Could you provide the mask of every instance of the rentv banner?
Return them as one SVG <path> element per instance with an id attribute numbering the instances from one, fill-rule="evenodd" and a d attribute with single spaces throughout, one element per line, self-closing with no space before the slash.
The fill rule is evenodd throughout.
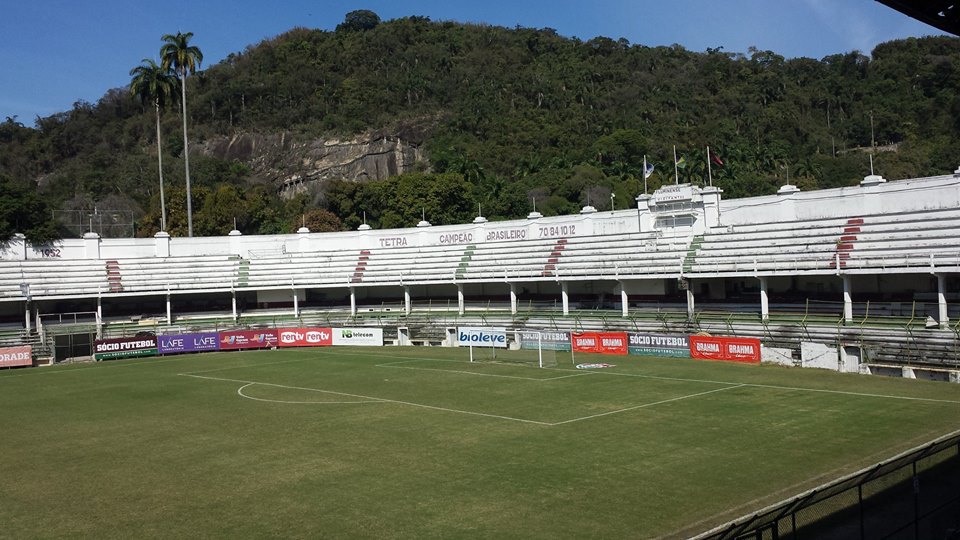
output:
<path id="1" fill-rule="evenodd" d="M 95 360 L 113 359 L 120 358 L 140 356 L 149 356 L 156 355 L 158 350 L 156 337 L 151 336 L 149 337 L 139 337 L 98 340 L 94 340 L 94 354 Z"/>
<path id="2" fill-rule="evenodd" d="M 618 355 L 628 355 L 628 338 L 626 332 L 586 332 L 572 334 L 573 351 L 578 352 Z"/>
<path id="3" fill-rule="evenodd" d="M 760 351 L 761 347 L 759 339 L 750 338 L 717 337 L 707 336 L 690 336 L 689 340 L 690 346 L 690 353 L 693 358 L 702 359 L 733 361 L 751 363 L 760 363 Z"/>
<path id="4" fill-rule="evenodd" d="M 288 329 L 278 329 L 279 347 L 299 347 L 328 346 L 332 345 L 332 340 L 333 328 L 286 328 Z"/>
<path id="5" fill-rule="evenodd" d="M 32 357 L 32 345 L 23 346 L 0 348 L 0 367 L 31 366 L 33 362 Z"/>
<path id="6" fill-rule="evenodd" d="M 629 333 L 629 354 L 642 355 L 676 357 L 690 358 L 690 353 L 689 341 L 687 336 L 679 335 L 649 334 L 643 333 Z"/>
<path id="7" fill-rule="evenodd" d="M 277 347 L 279 342 L 278 334 L 277 330 L 271 329 L 269 330 L 259 330 L 253 331 L 249 330 L 220 332 L 219 337 L 219 350 L 225 350 L 256 349 Z"/>
<path id="8" fill-rule="evenodd" d="M 458 338 L 458 346 L 490 347 L 503 348 L 507 348 L 506 331 L 504 328 L 482 327 L 459 327 L 457 332 Z"/>
<path id="9" fill-rule="evenodd" d="M 373 346 L 383 346 L 383 328 L 364 328 L 333 328 L 332 345 Z"/>
<path id="10" fill-rule="evenodd" d="M 570 335 L 568 332 L 550 331 L 533 332 L 525 331 L 519 331 L 517 334 L 521 349 L 536 349 L 541 348 L 545 350 L 570 351 L 571 347 Z"/>
<path id="11" fill-rule="evenodd" d="M 158 351 L 160 355 L 205 351 L 218 351 L 219 337 L 218 333 L 212 332 L 210 333 L 197 333 L 166 335 L 158 336 Z"/>

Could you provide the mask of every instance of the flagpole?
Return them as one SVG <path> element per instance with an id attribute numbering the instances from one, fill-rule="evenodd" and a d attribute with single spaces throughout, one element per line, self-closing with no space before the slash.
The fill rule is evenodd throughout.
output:
<path id="1" fill-rule="evenodd" d="M 642 171 L 644 182 L 644 195 L 648 194 L 647 193 L 647 164 L 646 155 L 644 155 L 643 158 L 643 173 Z"/>
<path id="2" fill-rule="evenodd" d="M 708 145 L 706 148 L 706 158 L 708 166 L 708 170 L 709 184 L 712 188 L 712 169 L 710 155 L 710 150 Z"/>
<path id="3" fill-rule="evenodd" d="M 676 151 L 676 147 L 674 144 L 673 149 L 673 155 L 675 167 L 675 185 L 679 185 L 679 177 L 677 159 Z"/>

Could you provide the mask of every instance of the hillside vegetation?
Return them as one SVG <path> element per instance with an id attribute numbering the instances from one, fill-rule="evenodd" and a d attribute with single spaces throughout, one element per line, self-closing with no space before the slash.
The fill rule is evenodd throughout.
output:
<path id="1" fill-rule="evenodd" d="M 611 192 L 620 208 L 643 190 L 643 156 L 656 167 L 646 189 L 674 182 L 673 146 L 685 160 L 680 182 L 707 183 L 706 145 L 724 162 L 713 166 L 713 180 L 730 198 L 771 193 L 788 181 L 805 190 L 854 184 L 869 172 L 868 154 L 875 145 L 875 170 L 889 179 L 948 173 L 960 166 L 960 39 L 944 37 L 900 40 L 879 45 L 869 57 L 855 51 L 819 59 L 785 59 L 771 50 L 691 52 L 678 45 L 652 48 L 599 36 L 588 41 L 560 36 L 553 29 L 507 28 L 434 21 L 418 16 L 382 22 L 373 13 L 363 24 L 342 24 L 334 31 L 299 28 L 241 51 L 187 79 L 195 234 L 224 234 L 235 226 L 245 233 L 291 232 L 305 221 L 313 231 L 355 227 L 365 218 L 374 227 L 411 226 L 424 215 L 435 225 L 470 221 L 479 208 L 491 219 L 524 216 L 533 204 L 545 215 L 575 212 L 586 203 L 609 209 Z M 79 102 L 70 110 L 24 125 L 12 117 L 0 124 L 0 176 L 6 209 L 45 203 L 45 222 L 3 210 L 5 238 L 18 229 L 39 240 L 52 236 L 49 215 L 73 224 L 96 210 L 116 210 L 136 220 L 136 235 L 153 235 L 160 223 L 154 112 L 123 89 L 109 90 L 96 104 Z M 312 185 L 298 196 L 282 198 L 262 167 L 205 153 L 203 143 L 241 133 L 282 134 L 286 140 L 306 141 L 383 134 L 420 147 L 426 157 L 414 172 L 375 182 L 329 181 Z M 163 110 L 162 123 L 168 228 L 172 234 L 186 234 L 181 122 L 175 105 Z M 266 165 L 285 175 L 297 175 L 297 161 L 280 159 Z M 75 236 L 78 231 L 60 227 L 60 234 Z"/>

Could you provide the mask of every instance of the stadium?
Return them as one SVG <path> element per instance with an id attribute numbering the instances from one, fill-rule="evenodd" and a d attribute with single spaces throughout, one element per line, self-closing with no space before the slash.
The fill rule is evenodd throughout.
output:
<path id="1" fill-rule="evenodd" d="M 924 537 L 931 531 L 958 528 L 957 482 L 960 355 L 960 180 L 960 169 L 949 175 L 892 181 L 870 174 L 857 186 L 808 192 L 784 184 L 776 195 L 726 200 L 715 186 L 673 185 L 636 197 L 636 207 L 606 211 L 587 206 L 577 215 L 545 217 L 534 210 L 523 220 L 432 225 L 426 219 L 409 228 L 262 236 L 175 238 L 161 231 L 151 239 L 105 239 L 92 232 L 49 245 L 29 245 L 19 236 L 2 248 L 0 310 L 4 367 L 55 364 L 49 368 L 4 370 L 6 422 L 28 419 L 37 431 L 14 440 L 56 464 L 68 441 L 45 450 L 44 433 L 63 433 L 63 417 L 74 419 L 69 430 L 116 411 L 85 445 L 106 462 L 75 455 L 66 475 L 95 507 L 121 504 L 115 536 L 151 530 L 175 514 L 186 518 L 163 535 L 253 530 L 263 534 L 391 537 L 516 535 L 521 523 L 526 537 L 607 536 L 735 538 L 854 537 Z M 318 504 L 327 520 L 304 525 L 311 506 L 284 491 L 247 485 L 274 481 L 253 472 L 227 472 L 246 460 L 277 465 L 274 474 L 324 484 L 340 496 Z M 86 491 L 84 479 L 103 470 L 140 470 L 125 452 L 146 453 L 174 477 L 145 473 L 144 481 L 164 484 L 159 501 L 134 484 Z M 72 500 L 36 519 L 63 520 L 50 534 L 103 533 L 83 504 Z M 1 512 L 16 533 L 35 530 L 25 517 L 43 495 L 7 491 Z M 211 486 L 199 496 L 213 506 L 212 521 L 174 501 L 196 486 L 175 472 L 184 466 Z M 192 464 L 221 454 L 237 461 L 219 472 L 202 470 L 170 456 L 193 447 Z M 266 434 L 236 454 L 241 418 L 255 419 Z M 368 453 L 385 444 L 412 474 L 405 476 Z M 317 422 L 337 438 L 302 440 L 297 427 Z M 243 508 L 216 505 L 235 480 Z M 190 428 L 142 432 L 145 421 L 163 425 L 178 417 Z M 116 434 L 128 431 L 156 446 L 132 448 Z M 658 485 L 644 471 L 660 458 L 666 470 Z M 679 423 L 708 438 L 697 440 L 664 427 Z M 203 442 L 201 424 L 227 431 Z M 698 478 L 687 485 L 674 475 L 691 468 Z M 276 497 L 275 504 L 252 511 L 258 497 Z M 439 454 L 446 443 L 464 453 L 458 458 Z M 296 464 L 331 473 L 313 478 Z M 304 498 L 319 497 L 316 486 L 303 485 Z M 384 482 L 348 469 L 367 467 Z M 76 360 L 141 358 L 88 364 Z"/>

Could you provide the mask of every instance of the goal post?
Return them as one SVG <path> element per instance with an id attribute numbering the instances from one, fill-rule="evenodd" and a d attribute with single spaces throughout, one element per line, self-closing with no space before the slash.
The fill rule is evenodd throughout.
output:
<path id="1" fill-rule="evenodd" d="M 525 365 L 544 368 L 557 367 L 557 351 L 550 340 L 539 331 L 515 330 L 508 330 L 501 328 L 490 328 L 462 327 L 457 330 L 458 337 L 457 344 L 459 350 L 456 355 L 458 359 L 473 363 L 484 362 Z"/>

